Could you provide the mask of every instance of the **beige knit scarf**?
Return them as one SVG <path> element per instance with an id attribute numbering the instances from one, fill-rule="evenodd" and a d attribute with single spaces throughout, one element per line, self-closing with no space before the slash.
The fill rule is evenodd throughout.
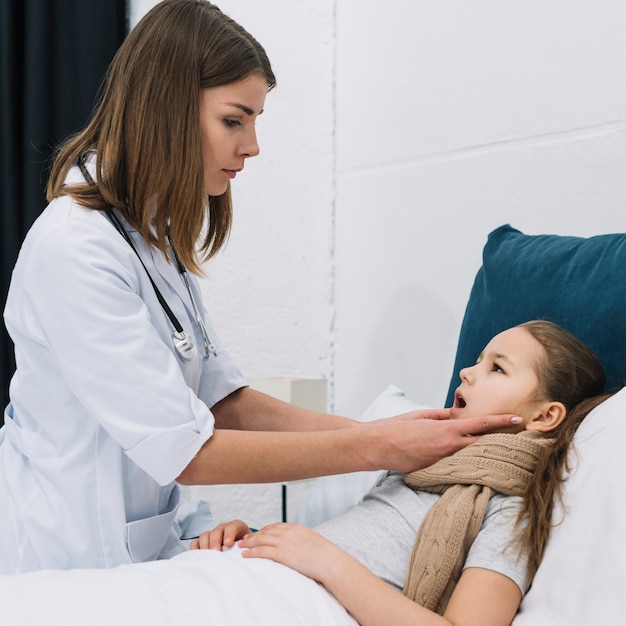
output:
<path id="1" fill-rule="evenodd" d="M 416 490 L 443 494 L 426 515 L 417 533 L 403 590 L 405 596 L 442 615 L 460 575 L 468 552 L 480 529 L 489 499 L 496 493 L 512 496 L 522 496 L 543 449 L 551 441 L 533 432 L 523 431 L 517 434 L 492 434 L 483 436 L 479 441 L 423 470 L 404 475 L 405 483 Z"/>

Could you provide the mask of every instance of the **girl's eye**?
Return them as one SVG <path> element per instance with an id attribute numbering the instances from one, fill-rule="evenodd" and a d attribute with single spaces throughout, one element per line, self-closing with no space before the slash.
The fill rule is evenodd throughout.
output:
<path id="1" fill-rule="evenodd" d="M 240 125 L 241 124 L 239 120 L 228 119 L 224 119 L 224 122 L 227 127 L 232 128 Z"/>
<path id="2" fill-rule="evenodd" d="M 504 373 L 504 370 L 496 363 L 494 363 L 493 366 L 493 371 L 500 373 Z"/>

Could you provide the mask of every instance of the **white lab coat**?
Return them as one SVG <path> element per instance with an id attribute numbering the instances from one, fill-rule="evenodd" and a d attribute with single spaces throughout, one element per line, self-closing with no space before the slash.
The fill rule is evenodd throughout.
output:
<path id="1" fill-rule="evenodd" d="M 83 208 L 67 197 L 55 199 L 39 217 L 27 235 L 14 270 L 5 311 L 5 322 L 15 345 L 17 369 L 10 386 L 11 401 L 5 413 L 5 425 L 0 431 L 0 573 L 14 573 L 46 568 L 107 567 L 156 559 L 165 550 L 169 555 L 183 548 L 176 536 L 174 523 L 179 495 L 174 481 L 214 431 L 214 419 L 209 407 L 246 383 L 220 344 L 208 319 L 207 331 L 219 354 L 203 361 L 202 339 L 187 290 L 176 268 L 157 251 L 148 247 L 136 231 L 129 232 L 146 266 L 177 318 L 199 347 L 197 359 L 185 362 L 173 349 L 171 324 L 160 306 L 146 272 L 135 253 L 103 213 Z M 197 303 L 202 300 L 196 279 L 190 276 Z M 73 167 L 67 181 L 82 180 L 79 170 Z"/>

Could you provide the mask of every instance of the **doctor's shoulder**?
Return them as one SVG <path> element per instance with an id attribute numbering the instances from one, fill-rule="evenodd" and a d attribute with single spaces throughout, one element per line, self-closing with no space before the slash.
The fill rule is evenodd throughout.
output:
<path id="1" fill-rule="evenodd" d="M 91 266 L 95 274 L 100 270 L 120 273 L 132 282 L 132 273 L 127 259 L 132 258 L 128 252 L 128 248 L 108 219 L 104 212 L 83 207 L 69 196 L 65 195 L 53 199 L 35 221 L 26 235 L 19 254 L 15 270 L 21 269 L 29 275 L 40 273 L 54 279 L 54 274 L 58 274 L 59 279 L 70 278 L 78 267 L 86 264 Z"/>

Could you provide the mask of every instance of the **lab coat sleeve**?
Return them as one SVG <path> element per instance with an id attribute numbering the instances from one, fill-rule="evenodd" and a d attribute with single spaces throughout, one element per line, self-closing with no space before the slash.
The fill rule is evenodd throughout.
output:
<path id="1" fill-rule="evenodd" d="M 43 231 L 30 245 L 35 248 L 24 263 L 21 309 L 13 313 L 22 317 L 22 324 L 33 340 L 46 350 L 57 367 L 63 383 L 84 407 L 86 418 L 92 417 L 121 445 L 129 457 L 160 484 L 166 485 L 177 477 L 213 432 L 214 419 L 210 410 L 186 384 L 178 359 L 165 341 L 162 310 L 133 251 L 102 215 L 91 215 L 84 219 L 69 219 Z M 76 205 L 74 211 L 86 211 Z"/>

